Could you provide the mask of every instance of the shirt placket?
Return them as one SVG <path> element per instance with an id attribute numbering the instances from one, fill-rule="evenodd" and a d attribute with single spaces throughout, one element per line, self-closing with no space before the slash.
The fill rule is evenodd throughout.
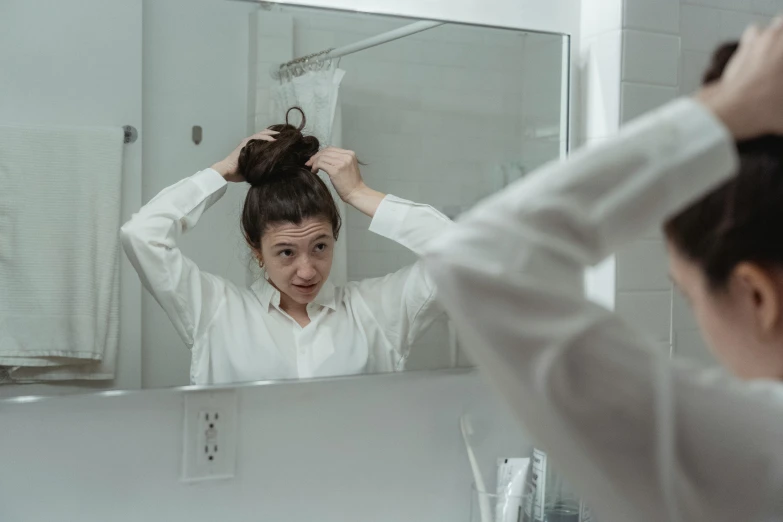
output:
<path id="1" fill-rule="evenodd" d="M 313 360 L 312 350 L 314 349 L 313 340 L 315 329 L 313 324 L 316 320 L 317 310 L 315 306 L 311 304 L 306 308 L 311 322 L 307 327 L 303 328 L 294 322 L 294 336 L 296 347 L 296 355 L 298 374 L 300 378 L 310 378 L 314 377 Z"/>
<path id="2" fill-rule="evenodd" d="M 297 374 L 299 378 L 306 378 L 310 376 L 311 370 L 307 355 L 307 351 L 303 337 L 304 329 L 293 321 L 293 335 L 295 346 L 295 353 L 297 365 Z"/>

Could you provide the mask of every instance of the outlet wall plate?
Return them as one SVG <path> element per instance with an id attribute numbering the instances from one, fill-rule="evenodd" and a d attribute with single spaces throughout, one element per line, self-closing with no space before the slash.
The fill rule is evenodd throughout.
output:
<path id="1" fill-rule="evenodd" d="M 235 390 L 185 392 L 183 439 L 182 481 L 190 482 L 231 478 L 235 475 L 237 438 L 237 395 Z"/>

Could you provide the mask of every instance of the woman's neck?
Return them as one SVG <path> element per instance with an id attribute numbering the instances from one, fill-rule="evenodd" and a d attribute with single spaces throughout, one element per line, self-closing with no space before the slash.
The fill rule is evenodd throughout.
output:
<path id="1" fill-rule="evenodd" d="M 293 312 L 298 313 L 306 312 L 307 305 L 299 303 L 295 301 L 290 297 L 284 293 L 280 291 L 280 307 L 285 311 L 290 314 Z"/>
<path id="2" fill-rule="evenodd" d="M 280 308 L 290 316 L 304 328 L 310 321 L 307 311 L 307 305 L 299 303 L 295 301 L 284 293 L 280 291 Z"/>

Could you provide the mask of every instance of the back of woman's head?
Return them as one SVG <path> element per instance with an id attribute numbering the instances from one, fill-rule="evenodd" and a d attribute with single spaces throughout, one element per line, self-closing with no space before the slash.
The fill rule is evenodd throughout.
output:
<path id="1" fill-rule="evenodd" d="M 683 256 L 701 266 L 712 288 L 724 287 L 734 268 L 741 262 L 751 262 L 770 267 L 783 267 L 783 240 L 777 236 L 783 228 L 783 138 L 776 136 L 765 137 L 737 143 L 740 165 L 738 174 L 666 222 L 665 231 L 669 240 Z M 705 85 L 718 81 L 738 47 L 737 42 L 721 46 L 715 53 L 703 79 Z"/>
<path id="2" fill-rule="evenodd" d="M 313 173 L 305 164 L 319 149 L 319 141 L 313 136 L 306 136 L 302 133 L 305 123 L 305 115 L 299 107 L 292 107 L 286 114 L 286 123 L 268 127 L 278 133 L 274 141 L 250 140 L 241 151 L 238 160 L 238 172 L 251 186 L 246 197 L 241 220 L 244 235 L 250 247 L 256 250 L 261 250 L 261 238 L 269 226 L 278 223 L 289 223 L 300 224 L 304 220 L 312 218 L 323 219 L 331 224 L 333 236 L 337 239 L 341 224 L 339 212 L 327 186 L 319 176 Z M 301 123 L 297 128 L 289 123 L 290 111 L 298 111 L 301 115 Z"/>

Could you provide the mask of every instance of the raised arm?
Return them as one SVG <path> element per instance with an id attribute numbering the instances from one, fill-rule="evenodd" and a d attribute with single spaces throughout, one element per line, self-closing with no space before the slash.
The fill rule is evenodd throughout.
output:
<path id="1" fill-rule="evenodd" d="M 180 236 L 195 227 L 203 213 L 225 194 L 227 181 L 244 181 L 236 175 L 238 153 L 250 139 L 272 140 L 273 131 L 264 131 L 245 140 L 226 158 L 209 169 L 204 170 L 165 189 L 152 199 L 121 228 L 121 239 L 125 251 L 146 289 L 151 293 L 167 314 L 183 341 L 190 347 L 208 324 L 222 302 L 224 281 L 219 277 L 200 271 L 196 264 L 182 253 L 177 244 Z"/>
<path id="2" fill-rule="evenodd" d="M 316 174 L 320 169 L 327 173 L 340 198 L 347 204 L 352 206 L 369 217 L 373 218 L 385 195 L 368 187 L 362 178 L 357 158 L 354 151 L 332 147 L 327 147 L 316 154 L 305 164 Z"/>
<path id="3" fill-rule="evenodd" d="M 145 287 L 153 296 L 169 317 L 178 333 L 188 347 L 192 346 L 201 329 L 213 315 L 219 304 L 221 298 L 219 278 L 200 271 L 196 264 L 182 253 L 177 243 L 181 235 L 194 227 L 207 209 L 223 196 L 226 190 L 226 182 L 215 170 L 207 169 L 166 188 L 143 207 L 121 229 L 121 239 L 125 251 Z"/>
<path id="4" fill-rule="evenodd" d="M 364 183 L 355 154 L 351 151 L 333 148 L 327 148 L 315 155 L 307 164 L 315 171 L 319 169 L 327 172 L 337 192 L 346 203 L 372 218 L 371 231 L 388 238 L 418 254 L 454 223 L 429 205 L 418 204 L 373 190 Z M 358 291 L 373 314 L 384 328 L 387 337 L 400 355 L 400 364 L 404 363 L 408 348 L 435 319 L 444 312 L 434 299 L 435 288 L 432 281 L 423 269 L 421 263 L 417 262 L 387 276 L 363 281 L 358 284 Z"/>
<path id="5" fill-rule="evenodd" d="M 734 140 L 783 131 L 783 36 L 779 23 L 771 30 L 773 36 L 748 45 L 718 85 L 699 94 L 700 102 L 679 100 L 628 126 L 605 145 L 577 153 L 564 163 L 550 165 L 480 205 L 436 243 L 425 257 L 426 266 L 438 286 L 439 297 L 463 337 L 464 344 L 536 440 L 606 520 L 709 522 L 738 520 L 761 521 L 782 516 L 783 458 L 779 448 L 783 437 L 783 397 L 777 385 L 741 383 L 673 365 L 616 316 L 583 298 L 582 275 L 584 267 L 595 263 L 730 176 L 737 166 Z"/>

